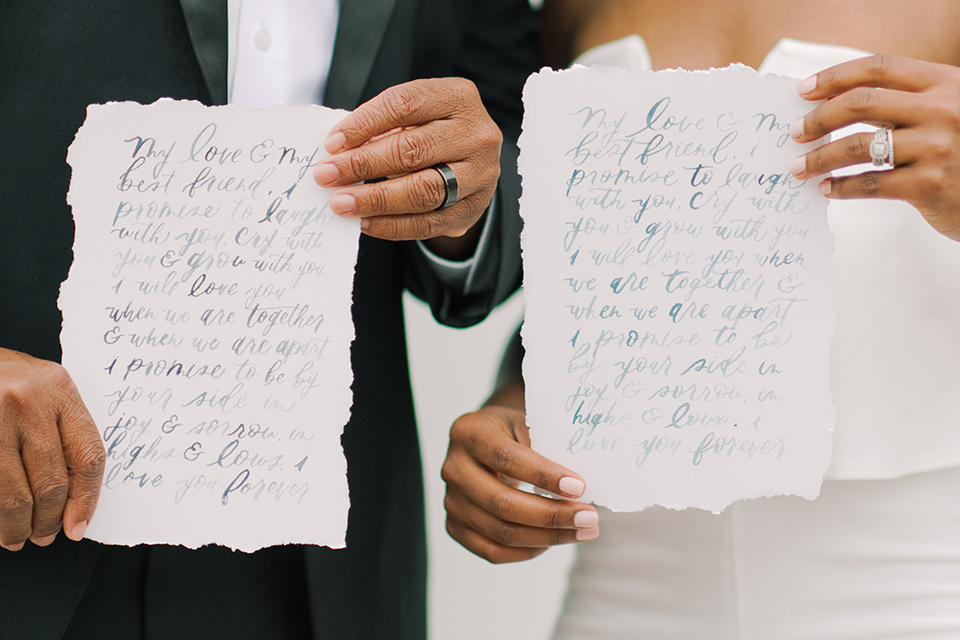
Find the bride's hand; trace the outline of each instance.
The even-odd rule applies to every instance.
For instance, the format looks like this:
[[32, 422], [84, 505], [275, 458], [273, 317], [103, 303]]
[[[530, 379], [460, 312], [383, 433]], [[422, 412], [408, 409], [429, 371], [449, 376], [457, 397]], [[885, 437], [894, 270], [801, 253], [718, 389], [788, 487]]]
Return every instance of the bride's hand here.
[[[553, 545], [580, 542], [596, 538], [599, 533], [597, 511], [593, 506], [574, 501], [584, 492], [584, 481], [575, 473], [532, 451], [523, 411], [499, 406], [488, 406], [458, 418], [451, 429], [449, 449], [441, 473], [447, 487], [444, 505], [447, 512], [447, 532], [467, 549], [492, 563], [515, 562], [533, 558]], [[551, 499], [516, 489], [517, 481], [527, 482], [567, 499]]]
[[[860, 122], [893, 128], [894, 170], [872, 171], [844, 177], [827, 177], [818, 185], [822, 194], [834, 199], [879, 198], [904, 200], [914, 206], [934, 229], [951, 239], [960, 241], [960, 68], [901, 57], [877, 55], [834, 66], [802, 81], [798, 87], [800, 95], [807, 100], [826, 100], [791, 127], [791, 134], [798, 142], [812, 142], [848, 125]], [[813, 178], [847, 166], [871, 162], [870, 146], [875, 133], [858, 133], [826, 144], [794, 161], [790, 171], [800, 178]]]

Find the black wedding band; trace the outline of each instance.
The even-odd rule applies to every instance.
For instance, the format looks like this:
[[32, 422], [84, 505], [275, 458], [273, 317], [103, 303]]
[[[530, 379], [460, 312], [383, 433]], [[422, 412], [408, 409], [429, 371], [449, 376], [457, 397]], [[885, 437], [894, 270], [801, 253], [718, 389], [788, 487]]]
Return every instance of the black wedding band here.
[[436, 209], [439, 210], [448, 207], [456, 203], [459, 193], [459, 188], [458, 181], [454, 172], [446, 163], [439, 163], [430, 167], [436, 171], [443, 177], [446, 194], [445, 201]]

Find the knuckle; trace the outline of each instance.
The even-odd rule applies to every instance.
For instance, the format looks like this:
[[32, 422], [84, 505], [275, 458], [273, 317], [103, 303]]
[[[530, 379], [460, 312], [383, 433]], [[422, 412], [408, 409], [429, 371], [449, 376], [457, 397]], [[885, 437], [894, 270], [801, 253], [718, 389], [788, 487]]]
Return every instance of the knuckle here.
[[504, 546], [511, 547], [521, 546], [522, 536], [519, 526], [512, 523], [500, 523], [491, 533], [491, 538]]
[[[28, 493], [19, 493], [9, 497], [0, 504], [0, 521], [6, 522], [29, 521], [33, 510], [34, 503], [33, 496]], [[24, 537], [30, 534], [28, 530], [24, 532]]]
[[939, 95], [937, 100], [932, 105], [935, 111], [937, 119], [943, 121], [949, 131], [956, 132], [960, 129], [960, 91], [955, 92], [949, 92], [949, 95]]
[[53, 384], [60, 386], [68, 385], [72, 386], [73, 382], [69, 374], [63, 366], [58, 363], [50, 361], [43, 361], [42, 370], [45, 377]]
[[32, 413], [36, 408], [38, 404], [38, 388], [36, 384], [32, 379], [20, 378], [16, 378], [7, 381], [3, 388], [0, 400], [1, 405], [16, 414], [25, 415]]
[[497, 491], [490, 499], [489, 504], [489, 512], [493, 515], [503, 520], [511, 520], [515, 510], [515, 505], [514, 500], [511, 494], [508, 490]]
[[471, 428], [466, 416], [462, 416], [454, 423], [454, 427], [471, 450], [476, 450], [485, 444], [487, 438], [486, 434], [483, 430]]
[[[450, 485], [455, 481], [455, 471], [453, 465], [448, 457], [443, 464], [440, 471], [440, 476], [445, 484]], [[448, 499], [450, 499], [449, 492], [445, 497], [445, 506]]]
[[448, 526], [450, 521], [453, 516], [453, 512], [457, 506], [454, 499], [450, 495], [448, 491], [444, 497], [443, 505], [446, 513], [447, 513], [447, 518]]
[[892, 71], [895, 64], [895, 60], [891, 55], [885, 54], [876, 54], [866, 59], [865, 64], [865, 70], [868, 76], [874, 80], [881, 80], [889, 76]]
[[390, 200], [388, 192], [382, 185], [384, 183], [378, 183], [371, 185], [365, 196], [366, 202], [370, 210], [376, 214], [382, 214], [390, 209]]
[[830, 67], [817, 73], [817, 88], [820, 89], [832, 85], [836, 82], [838, 74], [837, 69]]
[[870, 197], [874, 197], [879, 193], [882, 177], [876, 172], [869, 172], [861, 176], [861, 188], [865, 196]]
[[859, 87], [850, 91], [850, 109], [857, 113], [862, 113], [869, 110], [875, 105], [876, 97], [876, 89]]
[[545, 520], [545, 528], [561, 530], [565, 523], [565, 516], [563, 510], [558, 507], [555, 507], [550, 509]]
[[[376, 223], [376, 236], [388, 240], [416, 239], [419, 237], [411, 233], [408, 221], [397, 219], [401, 216], [383, 216], [372, 219], [370, 228], [372, 231], [374, 220]], [[407, 219], [407, 216], [402, 217]]]
[[59, 504], [64, 502], [67, 498], [69, 487], [69, 482], [68, 477], [64, 474], [57, 474], [52, 477], [38, 482], [33, 491], [35, 503], [39, 506], [46, 506]]
[[459, 530], [456, 524], [450, 516], [447, 516], [445, 523], [445, 528], [448, 534], [455, 540], [462, 543], [459, 537]]
[[[488, 125], [482, 129], [481, 140], [485, 145], [491, 148], [492, 154], [498, 158], [503, 141], [503, 137], [502, 133], [492, 120], [488, 120]], [[495, 162], [491, 164], [496, 168], [496, 172], [499, 173], [499, 163]]]
[[869, 146], [873, 135], [864, 133], [850, 136], [846, 140], [846, 153], [850, 156], [857, 159], [865, 160], [870, 158]]
[[375, 110], [368, 105], [362, 105], [353, 111], [349, 117], [349, 127], [343, 131], [346, 134], [351, 134], [355, 135], [359, 132], [372, 130], [376, 127]]
[[371, 159], [367, 153], [361, 149], [351, 154], [348, 159], [348, 169], [352, 175], [362, 179], [372, 177], [372, 173], [373, 167]]
[[92, 438], [80, 446], [74, 459], [72, 467], [70, 471], [77, 474], [83, 478], [94, 479], [101, 477], [104, 471], [107, 459], [106, 452], [101, 442], [97, 439]]
[[501, 471], [508, 471], [512, 469], [515, 457], [513, 453], [509, 448], [502, 445], [496, 445], [491, 452], [492, 461], [496, 470]]
[[952, 132], [960, 131], [960, 96], [959, 94], [945, 104], [944, 111], [946, 115], [945, 118]]
[[462, 77], [454, 77], [449, 79], [447, 85], [453, 99], [457, 104], [466, 105], [477, 105], [480, 101], [479, 92], [475, 84], [471, 81]]
[[419, 215], [413, 217], [414, 225], [414, 232], [417, 238], [426, 239], [446, 235], [449, 230], [449, 224], [446, 214], [437, 212], [430, 212]]
[[823, 173], [824, 161], [823, 152], [819, 148], [806, 153], [805, 164], [805, 172], [809, 174], [818, 174]]
[[407, 169], [415, 169], [428, 165], [431, 159], [436, 156], [437, 150], [427, 137], [422, 135], [409, 134], [396, 136], [395, 148], [394, 152], [400, 164]]
[[533, 471], [537, 479], [537, 486], [545, 488], [551, 486], [554, 482], [554, 474], [549, 470], [541, 466], [537, 466]]
[[809, 113], [804, 118], [804, 135], [807, 136], [818, 133], [825, 130], [825, 123], [824, 123], [822, 110], [818, 107]]
[[930, 137], [928, 141], [928, 148], [925, 155], [937, 161], [937, 164], [941, 164], [945, 160], [953, 156], [955, 152], [955, 143], [952, 135], [945, 131], [940, 131]]
[[419, 174], [417, 186], [410, 194], [410, 204], [412, 209], [416, 211], [430, 211], [442, 205], [446, 196], [446, 190], [441, 180], [437, 180], [436, 171], [431, 170], [427, 170]]
[[464, 545], [474, 553], [486, 561], [491, 564], [498, 565], [510, 562], [504, 553], [499, 548], [489, 544], [478, 544], [474, 546]]
[[943, 166], [939, 164], [931, 164], [918, 171], [917, 180], [919, 190], [923, 193], [925, 198], [935, 200], [944, 189], [947, 182], [947, 172]]
[[847, 197], [848, 187], [848, 181], [854, 179], [851, 177], [840, 177], [838, 178], [834, 178], [831, 182], [831, 192], [837, 199], [843, 199]]
[[409, 85], [398, 85], [381, 94], [383, 98], [382, 107], [388, 118], [394, 121], [405, 121], [409, 118], [415, 116], [422, 107], [422, 102], [419, 97], [419, 92]]
[[469, 414], [464, 414], [455, 419], [451, 426], [449, 436], [451, 443], [458, 443], [475, 444], [479, 435], [476, 431], [470, 428], [470, 421]]
[[570, 537], [569, 531], [561, 530], [556, 530], [550, 533], [549, 542], [550, 546], [553, 546], [565, 544], [569, 541]]

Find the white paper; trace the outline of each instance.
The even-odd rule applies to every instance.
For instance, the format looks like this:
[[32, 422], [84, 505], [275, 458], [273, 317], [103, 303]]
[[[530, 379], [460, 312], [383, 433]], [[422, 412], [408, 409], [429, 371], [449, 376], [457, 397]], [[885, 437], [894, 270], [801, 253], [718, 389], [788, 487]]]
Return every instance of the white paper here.
[[637, 72], [581, 67], [562, 72], [542, 71], [527, 81], [521, 153], [524, 278], [526, 313], [523, 331], [527, 413], [534, 449], [584, 475], [588, 488], [585, 498], [616, 510], [639, 510], [651, 505], [719, 511], [736, 499], [783, 494], [815, 498], [830, 460], [834, 417], [828, 386], [828, 352], [834, 326], [829, 262], [834, 244], [826, 223], [826, 200], [816, 191], [816, 181], [800, 182], [787, 171], [791, 160], [809, 149], [790, 140], [788, 126], [812, 108], [795, 93], [796, 79], [758, 75], [747, 67], [737, 66], [709, 72]]
[[73, 174], [68, 198], [76, 223], [73, 266], [61, 290], [63, 364], [73, 377], [104, 438], [108, 459], [100, 502], [86, 535], [109, 544], [170, 543], [192, 548], [212, 542], [246, 551], [287, 542], [344, 547], [349, 498], [341, 436], [352, 406], [350, 348], [354, 335], [350, 304], [360, 228], [356, 221], [339, 219], [327, 209], [328, 192], [313, 183], [311, 166], [326, 155], [321, 144], [328, 130], [346, 114], [316, 106], [281, 107], [260, 111], [163, 100], [148, 106], [131, 103], [93, 104], [67, 155]]

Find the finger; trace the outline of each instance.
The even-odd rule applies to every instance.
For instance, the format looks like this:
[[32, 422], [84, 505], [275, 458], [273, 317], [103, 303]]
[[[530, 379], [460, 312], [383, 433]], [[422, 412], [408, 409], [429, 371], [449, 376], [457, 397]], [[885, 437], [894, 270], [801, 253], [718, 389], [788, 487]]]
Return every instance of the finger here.
[[430, 239], [442, 236], [461, 237], [473, 228], [486, 209], [492, 197], [492, 193], [478, 193], [461, 196], [455, 204], [439, 209], [435, 206], [431, 209], [427, 208], [437, 201], [444, 202], [446, 198], [446, 188], [438, 194], [435, 185], [429, 186], [431, 181], [439, 180], [439, 174], [434, 170], [377, 183], [340, 190], [331, 197], [330, 206], [334, 213], [347, 217], [361, 217], [361, 230], [369, 236], [390, 240]]
[[28, 480], [23, 468], [18, 447], [5, 443], [0, 449], [0, 546], [11, 551], [19, 551], [32, 532], [33, 501]]
[[93, 516], [99, 497], [106, 459], [104, 447], [96, 426], [71, 379], [64, 373], [60, 380], [63, 401], [58, 423], [69, 481], [68, 497], [64, 508], [63, 527], [68, 538], [77, 541], [83, 538], [87, 525]]
[[357, 108], [332, 128], [324, 143], [325, 149], [331, 154], [363, 145], [376, 136], [384, 134], [396, 128], [423, 124], [459, 113], [467, 105], [479, 103], [479, 95], [475, 86], [469, 81], [461, 78], [420, 79], [391, 87]]
[[444, 465], [441, 474], [448, 487], [448, 494], [471, 503], [500, 521], [546, 529], [584, 529], [596, 527], [598, 520], [597, 512], [592, 506], [568, 500], [547, 498], [516, 489], [501, 480], [463, 452], [448, 454], [451, 463]]
[[915, 202], [922, 200], [924, 185], [929, 185], [933, 178], [925, 175], [925, 171], [918, 170], [915, 166], [897, 168], [891, 171], [871, 171], [851, 176], [828, 178], [822, 181], [818, 187], [822, 194], [831, 199], [855, 199], [870, 198], [897, 199]]
[[59, 433], [56, 428], [55, 416], [50, 415], [48, 424], [42, 424], [40, 420], [34, 420], [23, 426], [29, 435], [24, 441], [21, 451], [23, 467], [27, 477], [33, 499], [33, 510], [31, 540], [43, 547], [60, 530], [69, 489], [69, 481]]
[[456, 541], [469, 551], [489, 562], [496, 564], [525, 561], [542, 554], [547, 548], [512, 548], [501, 545], [460, 523], [448, 518], [446, 522], [446, 528], [449, 535]]
[[790, 134], [797, 142], [811, 142], [842, 128], [857, 123], [883, 124], [896, 127], [914, 126], [923, 122], [930, 117], [926, 102], [921, 95], [895, 91], [884, 91], [862, 87], [853, 89], [821, 104], [791, 125]]
[[494, 144], [498, 142], [499, 130], [492, 126], [487, 138], [477, 136], [477, 132], [471, 131], [470, 136], [462, 135], [462, 127], [448, 119], [429, 123], [420, 127], [403, 129], [357, 148], [324, 158], [314, 168], [314, 179], [320, 186], [329, 187], [343, 186], [386, 177], [401, 175], [428, 168], [440, 162], [450, 163], [463, 160], [482, 150], [488, 150], [489, 155], [493, 156]]
[[880, 54], [861, 58], [828, 68], [801, 81], [798, 87], [798, 93], [805, 98], [811, 100], [819, 100], [839, 95], [856, 87], [879, 87], [904, 91], [920, 91], [936, 83], [943, 72], [943, 65], [919, 61], [914, 59]]
[[[595, 538], [599, 532], [595, 523], [593, 527], [580, 529], [544, 528], [524, 525], [498, 518], [478, 507], [458, 494], [457, 489], [448, 490], [445, 500], [445, 506], [448, 516], [501, 545], [511, 547], [541, 548], [572, 543]], [[595, 515], [596, 512], [586, 512]]]
[[[430, 240], [441, 237], [459, 238], [472, 228], [473, 212], [479, 206], [472, 203], [480, 201], [475, 197], [469, 197], [457, 205], [443, 209], [442, 211], [423, 214], [395, 214], [383, 216], [362, 218], [361, 229], [366, 235], [386, 240]], [[442, 251], [434, 249], [435, 255], [444, 255]], [[466, 217], [463, 212], [467, 213], [471, 217]]]
[[[844, 167], [872, 162], [870, 146], [875, 140], [874, 133], [858, 133], [827, 143], [812, 151], [795, 159], [789, 169], [794, 176], [803, 179], [826, 174]], [[899, 166], [912, 164], [923, 156], [923, 136], [912, 129], [893, 130], [894, 148], [894, 161]]]
[[[494, 419], [487, 414], [469, 414], [479, 420], [487, 420], [487, 429], [482, 429], [464, 416], [457, 420], [451, 430], [451, 439], [460, 442], [470, 457], [495, 472], [515, 478], [551, 492], [573, 498], [581, 497], [585, 487], [582, 477], [563, 466], [518, 443], [505, 434], [503, 430], [490, 422]], [[509, 425], [520, 413], [502, 412], [496, 415], [498, 419]]]
[[[447, 192], [443, 178], [437, 170], [427, 169], [414, 173], [376, 182], [339, 189], [330, 196], [330, 209], [339, 216], [358, 217], [434, 212], [446, 201]], [[470, 187], [458, 178], [463, 192], [460, 201], [472, 194]], [[447, 207], [443, 212], [449, 212], [452, 207]], [[453, 165], [452, 169], [458, 166], [462, 169], [462, 165]]]

